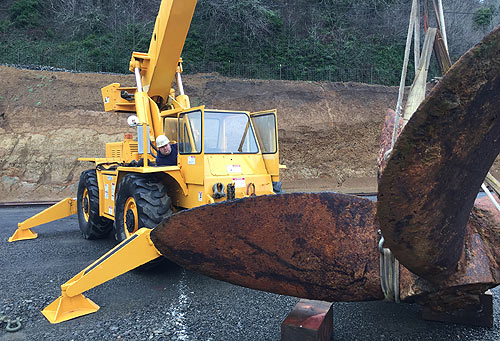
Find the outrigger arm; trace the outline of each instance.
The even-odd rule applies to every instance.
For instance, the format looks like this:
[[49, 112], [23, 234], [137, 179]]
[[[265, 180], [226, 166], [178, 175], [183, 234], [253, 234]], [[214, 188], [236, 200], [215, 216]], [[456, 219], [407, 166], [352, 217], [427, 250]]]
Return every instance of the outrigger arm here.
[[30, 228], [60, 219], [70, 216], [77, 213], [77, 200], [73, 198], [66, 198], [51, 206], [34, 216], [29, 218], [18, 224], [18, 228], [8, 240], [10, 242], [37, 238], [37, 233], [33, 232]]
[[42, 313], [50, 322], [54, 324], [95, 312], [99, 309], [99, 306], [83, 295], [82, 293], [155, 259], [162, 255], [153, 244], [150, 238], [151, 229], [146, 228], [142, 228], [112, 249], [68, 281], [61, 286], [61, 296], [45, 308]]

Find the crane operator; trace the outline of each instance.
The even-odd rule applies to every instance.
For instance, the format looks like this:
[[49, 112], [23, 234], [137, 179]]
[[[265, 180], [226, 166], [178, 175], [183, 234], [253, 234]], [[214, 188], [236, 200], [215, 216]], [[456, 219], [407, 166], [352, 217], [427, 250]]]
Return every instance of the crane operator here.
[[156, 139], [156, 145], [158, 149], [156, 160], [156, 166], [168, 166], [177, 165], [178, 146], [177, 143], [171, 145], [168, 138], [164, 135], [159, 135]]

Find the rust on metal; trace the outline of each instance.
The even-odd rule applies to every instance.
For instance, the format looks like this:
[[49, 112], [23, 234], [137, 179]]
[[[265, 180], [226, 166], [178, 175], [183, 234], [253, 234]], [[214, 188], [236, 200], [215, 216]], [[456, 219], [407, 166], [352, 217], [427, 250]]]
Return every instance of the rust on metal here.
[[178, 213], [154, 229], [151, 234], [152, 241], [165, 257], [186, 268], [220, 280], [255, 289], [281, 294], [317, 300], [332, 301], [362, 301], [383, 299], [379, 279], [378, 228], [375, 222], [375, 203], [367, 199], [335, 193], [299, 193], [254, 197], [200, 207]]
[[476, 200], [475, 205], [470, 215], [466, 230], [465, 244], [457, 267], [457, 271], [447, 278], [435, 283], [422, 279], [401, 267], [400, 286], [401, 299], [412, 302], [416, 302], [434, 311], [452, 311], [479, 304], [480, 296], [487, 290], [500, 284], [500, 214], [487, 196]]
[[175, 214], [151, 231], [151, 240], [164, 256], [186, 268], [231, 283], [255, 289], [314, 300], [335, 301], [362, 301], [382, 299], [377, 231], [380, 224], [385, 240], [384, 246], [389, 247], [400, 262], [400, 296], [403, 301], [420, 303], [433, 311], [452, 311], [477, 304], [483, 292], [500, 284], [500, 214], [487, 199], [478, 200], [473, 208], [479, 186], [500, 150], [500, 97], [495, 89], [500, 89], [500, 35], [498, 28], [455, 64], [422, 104], [402, 132], [386, 164], [383, 155], [390, 149], [394, 125], [395, 112], [388, 112], [380, 145], [379, 166], [381, 173], [377, 205], [366, 199], [334, 193], [298, 193], [255, 197], [203, 206]]
[[[395, 124], [396, 118], [396, 113], [393, 109], [388, 109], [385, 117], [384, 124], [379, 142], [379, 152], [377, 160], [377, 166], [378, 170], [377, 177], [379, 181], [384, 169], [387, 162], [385, 157], [387, 152], [391, 150]], [[403, 124], [403, 120], [400, 116], [396, 133], [399, 137]]]
[[[187, 268], [221, 280], [255, 289], [305, 298], [332, 301], [359, 301], [383, 299], [380, 289], [377, 225], [373, 223], [375, 204], [368, 200], [334, 193], [297, 193], [276, 196], [258, 197], [201, 207], [178, 213], [152, 231], [151, 237], [156, 247], [169, 259]], [[489, 200], [485, 197], [477, 200], [467, 227], [467, 234], [457, 273], [436, 284], [419, 277], [401, 266], [400, 293], [402, 301], [419, 303], [434, 311], [452, 311], [477, 304], [482, 293], [500, 283], [500, 214]]]
[[463, 253], [466, 236], [466, 225], [478, 190], [493, 162], [500, 151], [500, 97], [498, 91], [500, 84], [500, 29], [497, 28], [466, 54], [453, 66], [420, 106], [399, 137], [381, 178], [379, 186], [377, 214], [386, 243], [401, 263], [414, 273], [434, 283], [442, 281], [456, 272], [458, 263]]
[[423, 320], [436, 321], [448, 323], [456, 323], [460, 324], [490, 328], [494, 328], [493, 299], [493, 295], [489, 289], [486, 293], [479, 295], [479, 296], [474, 305], [451, 311], [436, 311], [423, 306], [421, 315]]

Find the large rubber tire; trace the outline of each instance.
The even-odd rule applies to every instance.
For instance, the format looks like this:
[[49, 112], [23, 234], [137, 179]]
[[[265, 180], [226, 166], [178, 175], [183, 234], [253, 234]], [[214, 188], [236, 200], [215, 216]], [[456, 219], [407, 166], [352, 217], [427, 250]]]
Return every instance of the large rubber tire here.
[[156, 175], [149, 175], [127, 174], [118, 185], [115, 206], [115, 221], [114, 228], [116, 241], [122, 242], [141, 227], [153, 228], [160, 224], [164, 218], [168, 217], [172, 214], [171, 199], [168, 195], [166, 187]]
[[99, 191], [96, 172], [96, 170], [94, 169], [83, 171], [80, 177], [77, 194], [77, 210], [80, 229], [84, 238], [87, 239], [99, 239], [106, 238], [113, 227], [113, 221], [99, 215]]

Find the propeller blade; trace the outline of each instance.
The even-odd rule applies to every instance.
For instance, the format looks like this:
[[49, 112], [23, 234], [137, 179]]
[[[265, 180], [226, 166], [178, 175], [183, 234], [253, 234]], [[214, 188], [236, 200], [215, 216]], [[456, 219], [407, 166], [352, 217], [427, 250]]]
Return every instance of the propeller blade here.
[[439, 281], [455, 272], [464, 248], [467, 221], [480, 186], [500, 150], [500, 53], [500, 27], [484, 38], [482, 42], [468, 52], [453, 66], [420, 106], [401, 133], [383, 172], [379, 186], [377, 214], [386, 243], [401, 263], [414, 273], [430, 281]]
[[255, 289], [281, 294], [325, 301], [355, 301], [378, 300], [383, 298], [379, 281], [378, 227], [375, 221], [375, 202], [357, 197], [326, 192], [322, 193], [300, 193], [253, 197], [217, 204], [208, 205], [180, 212], [161, 224], [152, 231], [151, 238], [155, 246], [165, 257], [186, 268], [220, 280]]

